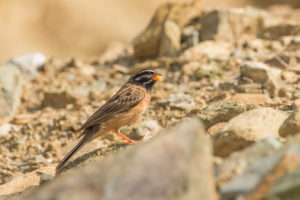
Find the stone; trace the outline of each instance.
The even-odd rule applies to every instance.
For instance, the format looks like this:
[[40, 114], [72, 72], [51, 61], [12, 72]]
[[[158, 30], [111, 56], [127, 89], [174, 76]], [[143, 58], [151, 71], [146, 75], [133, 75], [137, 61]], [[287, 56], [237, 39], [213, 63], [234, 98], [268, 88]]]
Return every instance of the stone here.
[[76, 99], [66, 92], [65, 91], [63, 92], [47, 92], [44, 94], [44, 98], [42, 102], [42, 104], [44, 107], [49, 106], [55, 108], [64, 108], [69, 104], [74, 104], [76, 100]]
[[5, 124], [0, 125], [0, 137], [6, 136], [10, 131], [12, 127], [12, 125], [8, 123], [3, 123]]
[[287, 117], [283, 112], [270, 108], [257, 108], [252, 110], [245, 112], [233, 118], [223, 127], [221, 131], [213, 136], [214, 148], [214, 153], [218, 156], [225, 157], [229, 155], [233, 152], [244, 148], [251, 144], [260, 140], [267, 137], [279, 137], [279, 127]]
[[142, 121], [139, 125], [136, 130], [136, 133], [134, 134], [135, 138], [141, 139], [142, 137], [145, 140], [147, 140], [151, 138], [157, 134], [160, 130], [160, 127], [156, 120], [145, 120], [147, 121]]
[[229, 101], [238, 102], [242, 102], [247, 104], [260, 105], [261, 105], [272, 102], [269, 96], [270, 95], [264, 94], [257, 94], [241, 93], [237, 93], [230, 97]]
[[16, 66], [9, 64], [1, 66], [0, 67], [0, 108], [1, 106], [0, 115], [0, 124], [7, 122], [12, 119], [16, 112], [20, 102], [20, 99], [22, 91], [22, 79], [20, 71]]
[[[163, 4], [157, 9], [148, 26], [133, 42], [134, 53], [135, 57], [140, 58], [156, 57], [160, 54], [168, 54], [172, 52], [166, 52], [167, 49], [174, 50], [174, 48], [163, 48], [164, 51], [161, 50], [161, 45], [165, 46], [168, 39], [172, 38], [176, 42], [172, 44], [173, 47], [175, 43], [177, 43], [178, 35], [178, 29], [181, 31], [186, 24], [190, 22], [190, 20], [194, 18], [200, 14], [202, 9], [200, 0], [197, 0], [192, 2], [186, 3], [167, 3]], [[165, 38], [163, 43], [161, 43], [161, 38]], [[174, 28], [174, 23], [179, 28]], [[166, 27], [169, 30], [165, 30]], [[166, 34], [168, 35], [166, 39]]]
[[267, 82], [267, 81], [271, 79], [275, 79], [279, 78], [281, 74], [281, 70], [276, 68], [271, 68], [266, 65], [266, 64], [259, 62], [247, 61], [243, 63], [241, 67], [241, 74], [244, 78], [245, 77], [252, 79], [254, 82], [263, 84]]
[[119, 199], [130, 200], [141, 199], [145, 200], [172, 199], [196, 199], [200, 196], [204, 199], [211, 200], [215, 200], [216, 198], [213, 176], [211, 149], [210, 141], [198, 120], [193, 119], [176, 126], [170, 133], [166, 133], [158, 136], [148, 143], [137, 145], [133, 148], [129, 148], [121, 152], [117, 155], [76, 170], [70, 172], [58, 177], [53, 181], [36, 191], [29, 199], [33, 200], [38, 199], [44, 200], [49, 199], [84, 199], [88, 200], [97, 199]]
[[107, 86], [106, 80], [102, 79], [101, 79], [94, 81], [92, 84], [88, 85], [86, 85], [74, 88], [69, 91], [70, 95], [77, 98], [86, 97], [87, 97], [92, 93], [97, 91], [99, 93], [104, 92], [106, 90]]
[[300, 35], [300, 24], [298, 23], [294, 24], [280, 23], [281, 24], [272, 25], [264, 27], [258, 34], [258, 38], [259, 37], [264, 39], [277, 40], [284, 36], [289, 36], [289, 35], [293, 36], [296, 35]]
[[162, 100], [161, 99], [158, 103], [164, 106], [169, 106], [173, 108], [181, 110], [185, 110], [187, 111], [192, 109], [195, 105], [195, 103], [193, 99], [190, 95], [182, 94], [184, 93], [180, 93], [178, 94], [172, 94], [170, 98]]
[[232, 48], [231, 44], [225, 41], [202, 41], [204, 42], [199, 43], [192, 47], [187, 49], [181, 54], [179, 58], [180, 60], [189, 61], [197, 61], [202, 57], [207, 57], [211, 59], [228, 59], [231, 53]]
[[275, 154], [282, 148], [282, 144], [278, 138], [271, 137], [267, 137], [257, 142], [242, 150], [233, 153], [226, 158], [220, 165], [216, 167], [215, 171], [217, 187], [221, 187], [237, 176], [245, 172], [249, 166], [254, 164], [265, 157], [270, 156]]
[[269, 192], [266, 199], [268, 200], [277, 199], [285, 200], [292, 199], [299, 199], [300, 197], [300, 192], [299, 194], [300, 186], [300, 178], [299, 180], [300, 174], [300, 167], [298, 166], [297, 168], [289, 173], [284, 175], [284, 176], [277, 180], [272, 188]]
[[298, 106], [283, 123], [280, 127], [279, 132], [280, 136], [285, 137], [289, 136], [290, 135], [294, 135], [298, 133], [300, 133], [300, 109]]
[[250, 104], [248, 104], [240, 102], [234, 102], [221, 101], [210, 104], [199, 112], [198, 111], [197, 115], [203, 122], [206, 128], [208, 128], [213, 125], [220, 122], [226, 122], [230, 120], [232, 118], [244, 112], [255, 108], [257, 106]]
[[269, 156], [262, 159], [258, 161], [254, 164], [249, 167], [244, 173], [236, 177], [228, 183], [221, 188], [220, 187], [220, 192], [221, 198], [225, 200], [239, 198], [247, 200], [257, 200], [262, 199], [267, 196], [268, 193], [276, 181], [281, 177], [287, 173], [295, 169], [300, 163], [300, 146], [292, 146], [284, 152]]
[[177, 26], [175, 22], [171, 21], [167, 21], [164, 23], [164, 27], [161, 40], [159, 52], [159, 56], [176, 56], [178, 53], [180, 49], [180, 45], [181, 35], [179, 27]]
[[18, 67], [22, 73], [22, 75], [26, 75], [26, 77], [30, 80], [34, 79], [38, 73], [39, 68], [40, 68], [45, 64], [47, 59], [44, 54], [37, 52], [38, 53], [34, 53], [17, 57], [11, 58], [8, 62]]
[[242, 77], [246, 77], [252, 79], [255, 83], [259, 83], [263, 85], [269, 93], [271, 97], [274, 97], [278, 95], [279, 86], [278, 83], [280, 80], [281, 74], [281, 70], [277, 68], [273, 68], [269, 67], [265, 64], [260, 62], [255, 62], [247, 61], [242, 64], [241, 69], [241, 73]]

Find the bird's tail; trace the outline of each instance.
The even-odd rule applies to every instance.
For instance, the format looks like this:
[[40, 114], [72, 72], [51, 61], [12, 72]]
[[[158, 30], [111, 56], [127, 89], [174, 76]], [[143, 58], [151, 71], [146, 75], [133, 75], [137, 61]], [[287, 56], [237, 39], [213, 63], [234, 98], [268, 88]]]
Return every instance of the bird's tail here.
[[83, 137], [77, 145], [67, 154], [57, 166], [56, 169], [56, 171], [60, 170], [65, 163], [78, 151], [90, 140], [95, 133], [97, 133], [100, 128], [99, 126], [93, 126], [88, 128], [80, 135], [84, 135]]

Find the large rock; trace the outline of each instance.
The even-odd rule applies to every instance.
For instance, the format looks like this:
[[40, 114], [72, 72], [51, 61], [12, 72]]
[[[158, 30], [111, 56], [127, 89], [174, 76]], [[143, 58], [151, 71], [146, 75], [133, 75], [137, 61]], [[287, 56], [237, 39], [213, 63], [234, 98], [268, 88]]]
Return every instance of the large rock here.
[[245, 172], [235, 178], [224, 186], [220, 188], [220, 192], [222, 199], [226, 200], [239, 198], [247, 200], [258, 200], [262, 199], [267, 196], [272, 187], [277, 180], [284, 175], [293, 170], [300, 164], [300, 146], [294, 146], [289, 148], [285, 152], [272, 155], [259, 160], [248, 168]]
[[197, 0], [192, 3], [167, 3], [160, 6], [155, 13], [151, 21], [146, 29], [134, 40], [133, 45], [136, 57], [141, 58], [154, 57], [160, 55], [165, 55], [174, 54], [178, 47], [178, 41], [180, 41], [180, 34], [179, 34], [184, 26], [201, 13], [201, 1]]
[[298, 108], [300, 107], [296, 108], [294, 112], [287, 118], [281, 126], [279, 130], [279, 135], [285, 137], [289, 135], [293, 135], [299, 133], [300, 133], [300, 108]]
[[197, 115], [204, 123], [205, 127], [208, 128], [213, 125], [220, 122], [226, 122], [230, 120], [232, 118], [244, 112], [255, 108], [257, 106], [250, 104], [248, 104], [240, 102], [231, 102], [221, 101], [219, 102], [213, 103], [209, 105], [200, 111]]
[[271, 108], [258, 108], [246, 112], [239, 115], [233, 118], [223, 127], [221, 131], [213, 136], [214, 146], [214, 151], [215, 155], [223, 157], [227, 156], [231, 153], [238, 150], [242, 149], [247, 146], [264, 138], [269, 137], [279, 137], [279, 127], [287, 117], [284, 113]]
[[14, 115], [20, 102], [20, 98], [22, 90], [22, 79], [21, 74], [19, 70], [16, 66], [10, 64], [6, 64], [8, 65], [0, 66], [0, 108], [1, 106], [0, 113], [0, 124], [1, 124], [10, 120]]
[[216, 199], [213, 177], [211, 147], [209, 139], [205, 134], [200, 122], [194, 119], [178, 126], [169, 133], [159, 136], [148, 143], [142, 144], [126, 150], [117, 155], [79, 170], [70, 171], [42, 188], [29, 198], [33, 200], [58, 199], [62, 200], [67, 199], [119, 199], [130, 200], [141, 199], [145, 200], [166, 199], [197, 199], [200, 197], [207, 200]]

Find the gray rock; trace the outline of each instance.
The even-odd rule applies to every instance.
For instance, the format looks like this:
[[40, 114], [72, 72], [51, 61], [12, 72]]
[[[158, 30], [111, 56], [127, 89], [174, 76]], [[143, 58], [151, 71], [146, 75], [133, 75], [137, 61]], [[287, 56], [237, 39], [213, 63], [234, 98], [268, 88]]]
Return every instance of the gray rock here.
[[184, 93], [180, 93], [175, 95], [174, 94], [168, 99], [162, 100], [158, 102], [160, 104], [165, 106], [169, 106], [176, 109], [184, 110], [188, 110], [192, 109], [195, 105], [195, 103], [193, 99], [190, 95], [182, 94]]
[[268, 137], [261, 140], [240, 151], [235, 152], [230, 155], [223, 161], [221, 165], [217, 166], [215, 172], [217, 184], [220, 188], [235, 177], [245, 172], [246, 169], [260, 160], [268, 156], [274, 155], [275, 153], [279, 151], [283, 144], [276, 138], [272, 137]]
[[216, 102], [209, 105], [200, 111], [197, 115], [204, 123], [205, 127], [208, 128], [213, 125], [220, 122], [224, 122], [228, 121], [232, 118], [246, 111], [256, 108], [256, 106], [252, 104], [248, 104], [241, 102], [233, 102], [219, 101], [221, 102]]
[[209, 139], [205, 134], [203, 129], [199, 121], [195, 119], [177, 126], [169, 133], [163, 134], [155, 138], [151, 142], [135, 146], [124, 151], [115, 156], [89, 166], [69, 172], [41, 188], [32, 196], [28, 199], [35, 200], [58, 199], [62, 200], [67, 199], [85, 199], [89, 200], [96, 199], [119, 199], [130, 200], [141, 199], [145, 200], [178, 199], [198, 199], [200, 195], [203, 199], [210, 200], [216, 199], [215, 189], [212, 172], [212, 166], [211, 147]]
[[300, 146], [292, 146], [284, 152], [272, 155], [264, 158], [258, 161], [251, 166], [242, 174], [238, 176], [228, 183], [221, 188], [220, 193], [223, 200], [239, 198], [247, 200], [257, 200], [265, 198], [272, 187], [272, 186], [277, 180], [291, 170], [293, 170], [299, 165], [300, 161]]
[[144, 140], [148, 140], [150, 138], [154, 136], [159, 132], [160, 128], [160, 127], [156, 120], [145, 120], [147, 121], [142, 121], [139, 125], [136, 131], [135, 136], [136, 137], [140, 139], [143, 138]]
[[238, 150], [242, 149], [249, 145], [262, 139], [268, 137], [279, 137], [279, 127], [287, 117], [287, 115], [281, 112], [271, 108], [258, 108], [243, 113], [233, 118], [223, 127], [221, 131], [213, 136], [214, 146], [214, 151], [215, 155], [223, 157], [227, 156], [231, 153]]
[[269, 200], [276, 199], [285, 200], [296, 199], [300, 199], [300, 192], [299, 194], [300, 188], [300, 167], [297, 167], [295, 170], [285, 175], [275, 182], [274, 186], [273, 186], [268, 195], [266, 199]]
[[10, 120], [11, 120], [15, 113], [20, 102], [20, 98], [22, 91], [22, 79], [21, 74], [19, 70], [16, 66], [9, 64], [1, 66], [0, 67], [0, 108], [1, 106], [0, 113], [0, 124], [1, 124]]
[[70, 94], [75, 97], [80, 97], [85, 96], [83, 97], [88, 97], [88, 96], [92, 90], [94, 90], [100, 93], [105, 91], [107, 86], [106, 81], [103, 79], [101, 79], [94, 82], [90, 85], [87, 85], [75, 88], [70, 91]]
[[0, 137], [5, 136], [8, 134], [12, 127], [12, 125], [8, 123], [3, 123], [5, 124], [0, 125]]
[[35, 78], [38, 72], [38, 69], [45, 64], [46, 60], [46, 57], [41, 53], [34, 53], [30, 54], [18, 57], [11, 58], [9, 61], [9, 63], [16, 65], [21, 71], [23, 76], [24, 75], [25, 75], [31, 80]]
[[279, 130], [279, 132], [280, 136], [285, 137], [289, 135], [293, 135], [299, 133], [300, 133], [300, 109], [298, 106], [291, 115], [284, 121]]

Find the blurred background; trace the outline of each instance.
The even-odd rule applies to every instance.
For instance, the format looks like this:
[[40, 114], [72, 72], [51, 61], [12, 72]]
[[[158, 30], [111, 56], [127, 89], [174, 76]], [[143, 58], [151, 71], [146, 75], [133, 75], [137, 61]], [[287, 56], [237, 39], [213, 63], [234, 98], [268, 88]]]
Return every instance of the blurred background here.
[[[90, 0], [86, 1], [78, 0], [62, 0], [58, 1], [38, 0], [28, 0], [24, 1], [18, 0], [0, 0], [0, 42], [1, 46], [0, 51], [0, 62], [5, 62], [8, 58], [38, 51], [48, 56], [75, 56], [81, 58], [85, 58], [93, 56], [98, 56], [107, 46], [111, 41], [120, 41], [126, 43], [130, 42], [135, 36], [145, 28], [158, 5], [167, 0], [112, 0], [108, 1], [102, 0]], [[300, 7], [300, 0], [274, 0], [270, 1], [252, 0], [203, 0], [203, 5], [205, 8], [220, 7], [242, 7], [249, 5], [266, 8], [274, 4], [288, 4], [293, 7]]]

